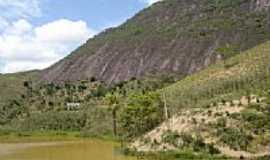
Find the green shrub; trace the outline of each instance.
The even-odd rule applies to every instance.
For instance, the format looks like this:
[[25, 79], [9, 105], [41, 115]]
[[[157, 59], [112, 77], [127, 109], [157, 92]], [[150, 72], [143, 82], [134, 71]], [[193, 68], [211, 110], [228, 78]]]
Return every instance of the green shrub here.
[[162, 103], [158, 94], [154, 93], [150, 93], [146, 94], [132, 95], [128, 98], [128, 104], [122, 108], [121, 112], [120, 113], [120, 125], [123, 132], [126, 137], [133, 137], [138, 136], [148, 131], [149, 131], [158, 125], [163, 119], [163, 108]]
[[[170, 130], [166, 132], [162, 135], [162, 141], [163, 143], [167, 143], [173, 145], [175, 147], [183, 147], [184, 145], [184, 142], [186, 141], [182, 140], [182, 136], [177, 132], [175, 132]], [[183, 144], [179, 144], [179, 140], [181, 139], [183, 143]], [[191, 138], [192, 140], [192, 137]]]
[[180, 134], [169, 130], [162, 135], [162, 142], [165, 143], [173, 145], [173, 146], [182, 150], [186, 149], [190, 149], [194, 151], [195, 152], [213, 154], [218, 154], [221, 152], [216, 148], [215, 148], [213, 144], [209, 144], [205, 143], [202, 137], [200, 136], [193, 137], [189, 134], [185, 133]]
[[248, 122], [247, 127], [249, 127], [251, 129], [256, 129], [258, 131], [263, 132], [267, 129], [270, 129], [270, 119], [269, 115], [252, 110], [248, 110], [246, 111], [245, 111], [241, 113], [242, 117], [245, 122]]
[[194, 139], [194, 141], [192, 145], [192, 147], [195, 152], [199, 152], [211, 154], [211, 155], [215, 154], [219, 154], [221, 152], [216, 148], [215, 148], [213, 144], [209, 144], [205, 143], [202, 137], [198, 136]]
[[22, 114], [27, 113], [28, 113], [28, 109], [27, 108], [23, 106], [21, 102], [17, 100], [13, 100], [11, 101], [7, 104], [3, 106], [0, 106], [0, 125], [4, 125], [9, 123], [14, 119], [19, 118]]
[[220, 140], [224, 143], [228, 145], [232, 148], [236, 150], [247, 150], [248, 146], [251, 142], [253, 139], [253, 137], [241, 129], [237, 128], [224, 128], [224, 129], [219, 131], [218, 134], [219, 136], [220, 134]]

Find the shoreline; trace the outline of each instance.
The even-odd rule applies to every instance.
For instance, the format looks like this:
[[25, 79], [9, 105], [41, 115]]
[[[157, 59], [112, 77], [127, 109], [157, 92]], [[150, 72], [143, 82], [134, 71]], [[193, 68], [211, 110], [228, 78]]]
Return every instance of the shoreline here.
[[80, 143], [80, 141], [102, 141], [106, 142], [119, 143], [116, 139], [113, 139], [108, 136], [98, 137], [85, 137], [79, 136], [78, 132], [31, 132], [33, 133], [28, 132], [27, 135], [23, 135], [15, 133], [11, 133], [4, 135], [0, 135], [0, 158], [5, 156], [31, 148], [40, 147], [45, 147], [63, 145], [76, 143]]
[[20, 132], [11, 132], [4, 134], [0, 134], [0, 143], [9, 143], [28, 142], [41, 142], [60, 141], [70, 141], [86, 139], [95, 139], [99, 140], [110, 141], [119, 142], [119, 140], [110, 135], [92, 136], [91, 135], [87, 136], [82, 135], [80, 132], [76, 131], [77, 132], [69, 131], [30, 131], [25, 131]]
[[35, 147], [53, 146], [61, 145], [69, 143], [73, 143], [71, 141], [69, 142], [32, 142], [26, 143], [28, 142], [14, 143], [4, 143], [0, 142], [0, 157], [3, 156], [4, 156], [20, 151], [30, 148]]

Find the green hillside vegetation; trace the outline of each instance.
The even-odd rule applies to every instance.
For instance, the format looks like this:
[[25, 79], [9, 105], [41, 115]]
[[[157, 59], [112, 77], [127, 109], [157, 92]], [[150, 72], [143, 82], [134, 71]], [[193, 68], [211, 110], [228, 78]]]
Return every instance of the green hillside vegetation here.
[[[257, 159], [266, 159], [270, 156], [261, 156], [265, 154], [270, 154], [268, 148], [270, 144], [270, 67], [269, 63], [270, 57], [270, 42], [267, 42], [247, 51], [211, 66], [204, 70], [196, 74], [190, 76], [176, 83], [157, 91], [161, 97], [164, 97], [162, 105], [166, 102], [171, 118], [168, 122], [164, 122], [160, 126], [148, 133], [139, 140], [142, 144], [136, 145], [139, 152], [141, 148], [151, 151], [162, 148], [165, 149], [169, 146], [173, 147], [175, 152], [167, 154], [162, 152], [159, 154], [146, 154], [151, 157], [159, 156], [161, 157], [175, 159], [187, 158], [185, 151], [209, 155], [213, 158], [222, 153], [228, 156], [239, 157], [247, 157]], [[224, 150], [224, 145], [229, 148]], [[134, 113], [131, 117], [136, 116]], [[207, 156], [203, 155], [202, 159]], [[188, 127], [189, 131], [185, 131]], [[239, 100], [245, 97], [244, 100]]]
[[31, 72], [27, 72], [23, 73], [11, 74], [0, 75], [0, 106], [2, 105], [9, 100], [14, 99], [14, 98], [19, 96], [24, 93], [25, 89], [23, 85], [24, 81], [26, 81], [31, 79], [35, 80], [33, 79], [37, 76], [37, 72], [35, 71]]
[[269, 63], [270, 57], [270, 41], [265, 43], [236, 56], [224, 61], [222, 61], [215, 65], [210, 66], [209, 68], [186, 78], [160, 91], [166, 95], [166, 99], [170, 109], [173, 113], [182, 109], [191, 107], [194, 108], [199, 107], [199, 108], [203, 107], [207, 108], [219, 102], [236, 100], [240, 99], [241, 96], [246, 95], [254, 94], [262, 96], [267, 96], [269, 92], [270, 75], [270, 67]]
[[16, 117], [22, 113], [22, 112], [26, 110], [26, 106], [21, 106], [21, 102], [22, 96], [23, 95], [27, 93], [27, 88], [25, 88], [24, 83], [26, 81], [36, 81], [38, 77], [38, 71], [32, 71], [30, 72], [18, 73], [14, 74], [10, 74], [0, 75], [0, 126], [6, 123], [10, 122], [11, 119], [18, 118]]
[[[110, 86], [105, 85], [105, 84], [94, 79], [78, 81], [77, 83], [67, 83], [63, 85], [45, 84], [29, 80], [28, 79], [17, 85], [24, 91], [16, 97], [12, 98], [1, 108], [0, 117], [0, 130], [5, 134], [9, 134], [25, 132], [49, 132], [53, 131], [76, 132], [80, 133], [80, 136], [111, 136], [127, 138], [131, 137], [138, 136], [155, 127], [163, 121], [161, 107], [162, 102], [156, 100], [159, 100], [159, 95], [153, 92], [175, 82], [174, 78], [170, 77], [160, 77], [150, 76], [140, 80], [135, 79]], [[143, 126], [136, 131], [130, 131], [131, 126], [133, 130], [140, 126]], [[140, 117], [129, 117], [133, 114], [140, 115]], [[75, 104], [75, 106], [68, 106], [68, 104]], [[148, 124], [145, 127], [141, 124]]]
[[[165, 95], [167, 104], [171, 115], [178, 116], [182, 124], [188, 123], [190, 117], [192, 118], [189, 127], [195, 127], [187, 133], [173, 132], [169, 130], [163, 133], [162, 138], [162, 143], [170, 144], [180, 150], [191, 150], [194, 152], [201, 152], [210, 154], [214, 153], [208, 148], [208, 144], [220, 153], [218, 145], [225, 145], [230, 147], [232, 151], [243, 151], [248, 153], [242, 157], [249, 156], [250, 153], [263, 152], [270, 144], [270, 85], [270, 67], [269, 63], [270, 57], [270, 42], [265, 43], [236, 56], [212, 66], [196, 74], [190, 76], [170, 86], [158, 91], [160, 94]], [[244, 95], [248, 104], [242, 104], [240, 100]], [[151, 145], [160, 145], [159, 142], [152, 142], [149, 140], [144, 143], [154, 143]], [[200, 145], [194, 142], [193, 138], [198, 139], [198, 135], [200, 140]], [[211, 140], [214, 146], [205, 142]], [[181, 120], [184, 116], [187, 116], [185, 120]], [[262, 98], [253, 98], [256, 95]], [[172, 129], [179, 130], [171, 125]], [[163, 132], [159, 129], [156, 129], [157, 132]], [[226, 108], [224, 112], [222, 107]], [[210, 136], [212, 140], [207, 139]], [[221, 106], [221, 108], [214, 109]]]

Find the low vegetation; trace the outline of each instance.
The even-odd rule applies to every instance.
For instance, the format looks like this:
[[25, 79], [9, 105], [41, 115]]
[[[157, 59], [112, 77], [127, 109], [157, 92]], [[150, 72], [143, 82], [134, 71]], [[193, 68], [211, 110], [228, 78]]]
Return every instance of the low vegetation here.
[[174, 82], [174, 79], [169, 77], [159, 77], [151, 76], [142, 80], [131, 79], [130, 81], [119, 83], [109, 87], [104, 84], [93, 79], [72, 84], [57, 85], [53, 84], [41, 84], [30, 81], [25, 81], [21, 84], [25, 91], [17, 98], [13, 100], [9, 100], [5, 105], [1, 106], [0, 115], [0, 120], [1, 126], [13, 128], [10, 132], [40, 132], [62, 131], [67, 132], [80, 132], [80, 136], [86, 137], [91, 136], [97, 136], [101, 137], [114, 135], [115, 138], [120, 137], [126, 139], [130, 139], [141, 135], [154, 128], [163, 121], [163, 112], [162, 101], [159, 94], [154, 91]]
[[[270, 47], [270, 43], [268, 42], [248, 51], [232, 57], [225, 61], [212, 66], [207, 69], [186, 78], [157, 92], [164, 95], [168, 110], [171, 118], [144, 136], [145, 141], [136, 140], [132, 145], [140, 151], [183, 150], [188, 149], [198, 153], [205, 153], [210, 154], [219, 153], [238, 158], [251, 157], [255, 158], [261, 155], [268, 154], [267, 149], [270, 145], [269, 140], [269, 111], [270, 105], [269, 101], [270, 97], [269, 89], [270, 78], [269, 73]], [[235, 64], [229, 67], [223, 64]], [[179, 113], [174, 115], [171, 113]]]
[[226, 65], [230, 64], [230, 67], [226, 66], [221, 62], [208, 68], [208, 69], [202, 71], [197, 74], [195, 74], [184, 79], [175, 84], [164, 89], [160, 92], [165, 92], [167, 101], [173, 113], [187, 107], [203, 107], [207, 108], [212, 104], [216, 104], [219, 102], [227, 101], [231, 101], [235, 99], [240, 99], [241, 96], [246, 95], [254, 94], [262, 96], [266, 95], [268, 91], [270, 70], [269, 62], [270, 56], [269, 52], [270, 50], [270, 43], [267, 42], [244, 53], [238, 55], [225, 61]]

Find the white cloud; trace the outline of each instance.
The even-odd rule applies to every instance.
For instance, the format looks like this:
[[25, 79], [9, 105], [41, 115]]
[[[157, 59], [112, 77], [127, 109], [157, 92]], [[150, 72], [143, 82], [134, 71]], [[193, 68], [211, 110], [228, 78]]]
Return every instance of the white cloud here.
[[5, 27], [4, 34], [15, 35], [19, 35], [23, 34], [22, 35], [27, 32], [31, 31], [32, 27], [32, 25], [30, 23], [23, 19], [20, 19], [20, 20], [13, 22], [10, 26], [9, 24]]
[[151, 5], [159, 1], [162, 1], [160, 0], [141, 0], [139, 1], [149, 4], [147, 5]]
[[[5, 66], [4, 64], [2, 69], [4, 72], [2, 73], [11, 73], [20, 71], [24, 71], [28, 70], [34, 66], [35, 66], [35, 69], [42, 68], [45, 66], [47, 66], [51, 64], [50, 62], [41, 62], [25, 61], [11, 61], [11, 62], [6, 64]], [[6, 71], [8, 72], [5, 72]]]
[[55, 21], [42, 26], [35, 29], [35, 33], [37, 37], [38, 40], [47, 43], [64, 43], [68, 44], [69, 43], [73, 43], [81, 40], [81, 38], [89, 35], [94, 33], [95, 32], [89, 29], [88, 30], [87, 24], [83, 21], [79, 21], [75, 22], [75, 23], [69, 20], [64, 19], [60, 19], [62, 20]]
[[0, 71], [0, 72], [7, 73], [15, 72], [33, 69], [41, 69], [49, 66], [65, 56], [96, 33], [88, 27], [84, 21], [73, 21], [65, 19], [62, 19], [37, 27], [32, 26], [27, 20], [22, 19], [12, 23], [7, 28], [0, 36], [0, 59], [4, 64]]
[[65, 56], [88, 39], [95, 34], [95, 31], [91, 30], [84, 21], [73, 21], [66, 19], [61, 19], [39, 26], [33, 26], [29, 21], [30, 18], [42, 16], [41, 4], [42, 0], [0, 0], [0, 11], [1, 9], [0, 18], [0, 73], [8, 73], [28, 70], [33, 69], [41, 69], [49, 66]]

